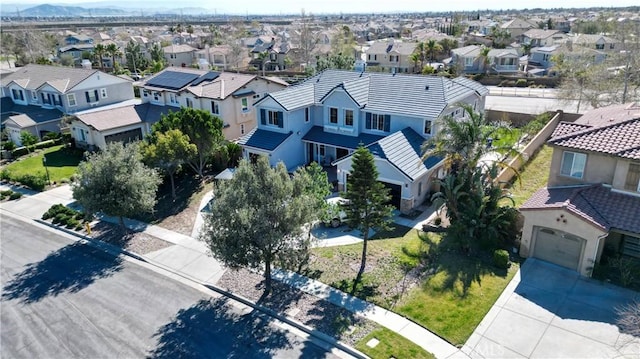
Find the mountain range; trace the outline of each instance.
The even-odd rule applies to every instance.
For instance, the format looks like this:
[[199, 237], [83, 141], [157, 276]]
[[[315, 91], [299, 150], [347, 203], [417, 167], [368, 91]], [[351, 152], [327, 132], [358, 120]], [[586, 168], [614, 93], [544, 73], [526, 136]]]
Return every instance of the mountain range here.
[[129, 5], [119, 3], [118, 6], [114, 6], [109, 2], [99, 2], [78, 4], [83, 6], [74, 6], [63, 4], [43, 4], [34, 6], [27, 4], [2, 4], [0, 11], [0, 16], [41, 17], [90, 17], [113, 16], [139, 16], [143, 14], [147, 16], [158, 14], [173, 14], [194, 15], [213, 14], [219, 11], [197, 7], [179, 8], [161, 7], [163, 1], [160, 1], [154, 5], [150, 3], [139, 2]]

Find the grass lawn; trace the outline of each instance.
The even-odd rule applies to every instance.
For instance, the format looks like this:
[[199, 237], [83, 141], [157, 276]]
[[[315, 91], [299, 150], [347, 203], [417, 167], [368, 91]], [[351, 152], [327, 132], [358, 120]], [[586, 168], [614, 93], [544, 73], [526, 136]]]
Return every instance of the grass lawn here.
[[[428, 359], [435, 358], [435, 356], [421, 348], [402, 336], [385, 328], [381, 328], [373, 331], [356, 344], [356, 349], [366, 354], [370, 357], [374, 359], [403, 358]], [[374, 338], [380, 341], [377, 346], [371, 348], [365, 344]]]
[[45, 175], [45, 169], [43, 165], [43, 156], [46, 156], [48, 169], [51, 181], [60, 183], [62, 179], [69, 180], [76, 171], [78, 165], [82, 158], [82, 152], [71, 149], [64, 148], [63, 144], [42, 150], [38, 150], [36, 153], [29, 155], [10, 164], [5, 167], [10, 173], [11, 178], [16, 178], [25, 174], [40, 174]]
[[515, 203], [516, 208], [520, 207], [524, 202], [528, 199], [539, 189], [546, 186], [548, 180], [553, 150], [550, 146], [544, 145], [529, 161], [520, 173], [521, 181], [515, 181], [509, 189], [512, 193], [512, 197]]
[[[497, 299], [518, 269], [518, 265], [514, 263], [508, 271], [494, 267], [488, 254], [468, 256], [444, 241], [440, 236], [432, 234], [426, 235], [416, 230], [396, 225], [395, 231], [378, 235], [385, 240], [370, 241], [367, 259], [367, 269], [363, 278], [364, 286], [356, 293], [359, 297], [400, 314], [404, 315], [454, 344], [461, 345], [466, 341]], [[359, 267], [362, 244], [355, 245], [313, 249], [309, 272], [321, 281], [348, 292]]]

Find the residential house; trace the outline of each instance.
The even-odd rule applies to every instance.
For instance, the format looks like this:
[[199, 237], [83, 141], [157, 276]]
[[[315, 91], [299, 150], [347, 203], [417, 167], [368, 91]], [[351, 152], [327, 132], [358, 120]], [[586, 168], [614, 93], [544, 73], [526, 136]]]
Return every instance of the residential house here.
[[374, 66], [379, 67], [382, 72], [401, 73], [413, 73], [416, 69], [416, 64], [410, 58], [416, 47], [416, 43], [406, 43], [392, 39], [385, 41], [379, 41], [375, 42], [365, 51], [367, 66]]
[[76, 44], [72, 45], [68, 45], [58, 48], [58, 58], [62, 58], [63, 55], [71, 56], [75, 62], [79, 62], [83, 57], [83, 53], [91, 53], [94, 49], [94, 44]]
[[[12, 116], [23, 115], [14, 123], [7, 125], [19, 130], [32, 128], [37, 137], [42, 135], [44, 131], [60, 131], [59, 124], [60, 114], [68, 114], [91, 108], [114, 104], [134, 98], [132, 83], [119, 77], [107, 74], [97, 70], [29, 64], [6, 76], [1, 79], [2, 97], [8, 97], [13, 104], [11, 108], [3, 106], [2, 112], [11, 112]], [[46, 121], [48, 127], [42, 127]], [[56, 110], [50, 112], [44, 110]]]
[[469, 45], [463, 47], [451, 50], [451, 59], [450, 66], [455, 67], [460, 74], [464, 73], [469, 74], [480, 73], [484, 72], [485, 68], [483, 60], [480, 57], [482, 47], [477, 45]]
[[519, 70], [519, 55], [517, 49], [513, 48], [497, 49], [492, 49], [486, 54], [486, 60], [482, 54], [483, 46], [474, 45], [471, 45], [460, 48], [451, 50], [452, 56], [450, 66], [454, 66], [461, 73], [471, 74], [484, 73], [509, 74], [517, 73]]
[[70, 128], [77, 147], [92, 150], [100, 149], [104, 150], [109, 142], [122, 142], [126, 143], [138, 140], [141, 140], [151, 132], [151, 126], [156, 122], [160, 120], [161, 116], [168, 113], [171, 108], [146, 103], [144, 104], [129, 104], [117, 107], [105, 109], [94, 109], [80, 112], [75, 114], [71, 121]]
[[21, 139], [21, 132], [26, 131], [36, 136], [40, 139], [48, 132], [60, 132], [61, 119], [65, 116], [58, 108], [45, 108], [38, 106], [18, 105], [14, 103], [10, 97], [1, 97], [0, 102], [1, 110], [0, 117], [2, 125], [11, 141], [18, 146], [22, 146]]
[[510, 39], [514, 41], [521, 38], [523, 34], [531, 29], [537, 28], [537, 24], [527, 20], [520, 18], [515, 18], [500, 25], [500, 29], [504, 31], [508, 31], [510, 35]]
[[567, 38], [575, 45], [576, 45], [591, 49], [606, 52], [619, 52], [624, 49], [622, 49], [622, 45], [620, 41], [604, 35], [594, 34], [576, 34]]
[[70, 34], [64, 40], [66, 45], [70, 45], [89, 44], [93, 44], [95, 40], [91, 37], [86, 35], [80, 34]]
[[488, 68], [490, 73], [505, 74], [516, 74], [519, 70], [519, 59], [520, 57], [517, 49], [513, 48], [507, 48], [503, 49], [492, 49], [488, 52], [487, 56], [487, 60]]
[[182, 45], [171, 45], [164, 47], [163, 46], [164, 56], [168, 66], [181, 67], [186, 67], [191, 66], [194, 62], [197, 49], [192, 47], [189, 45], [184, 44]]
[[280, 90], [287, 86], [286, 82], [276, 78], [234, 73], [210, 71], [188, 68], [167, 68], [143, 82], [141, 91], [142, 102], [160, 106], [166, 106], [177, 111], [181, 107], [189, 107], [205, 110], [221, 118], [224, 123], [223, 133], [226, 139], [233, 140], [247, 133], [255, 127], [255, 119], [254, 102], [269, 92]]
[[525, 257], [536, 257], [577, 271], [583, 275], [590, 276], [594, 267], [600, 260], [606, 248], [611, 253], [640, 258], [640, 106], [636, 104], [623, 104], [596, 109], [587, 113], [574, 122], [560, 122], [547, 142], [553, 149], [548, 182], [546, 187], [537, 192], [519, 208], [524, 218], [520, 254]]
[[226, 71], [231, 69], [240, 67], [244, 63], [243, 59], [247, 57], [247, 52], [243, 48], [241, 54], [234, 54], [232, 47], [229, 45], [207, 46], [204, 49], [196, 51], [197, 61], [206, 60], [208, 64], [218, 70]]
[[531, 47], [540, 47], [551, 46], [566, 39], [568, 35], [558, 30], [531, 29], [522, 34], [521, 39], [521, 43], [527, 45]]
[[346, 189], [351, 168], [352, 154], [359, 145], [367, 146], [375, 156], [376, 165], [380, 174], [379, 180], [389, 187], [393, 196], [392, 203], [404, 213], [423, 203], [433, 190], [436, 177], [441, 176], [441, 159], [433, 157], [421, 159], [421, 144], [438, 131], [437, 119], [444, 115], [463, 116], [459, 103], [469, 104], [477, 111], [483, 111], [487, 89], [481, 85], [465, 78], [448, 79], [443, 77], [327, 70], [301, 83], [277, 92], [272, 92], [255, 102], [258, 127], [239, 141], [243, 148], [243, 157], [252, 159], [260, 155], [268, 156], [272, 166], [282, 161], [290, 171], [314, 161], [324, 165], [331, 177], [335, 177], [340, 190]]
[[258, 69], [258, 70], [271, 71], [287, 70], [289, 60], [287, 60], [287, 57], [291, 48], [288, 42], [277, 40], [273, 37], [270, 42], [260, 43], [253, 47], [250, 53], [251, 58], [249, 65]]
[[567, 60], [581, 58], [585, 61], [591, 62], [597, 64], [602, 62], [606, 58], [607, 54], [601, 51], [573, 45], [569, 42], [562, 44], [557, 44], [552, 46], [533, 48], [529, 56], [526, 71], [534, 75], [544, 75], [555, 76], [554, 65], [554, 56], [561, 55]]

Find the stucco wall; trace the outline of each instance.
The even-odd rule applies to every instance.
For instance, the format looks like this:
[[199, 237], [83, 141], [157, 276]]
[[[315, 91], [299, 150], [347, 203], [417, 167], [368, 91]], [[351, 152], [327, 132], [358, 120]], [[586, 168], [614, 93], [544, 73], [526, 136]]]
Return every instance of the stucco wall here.
[[605, 239], [598, 239], [607, 233], [570, 213], [562, 209], [549, 209], [547, 210], [525, 210], [521, 212], [525, 218], [520, 248], [520, 255], [523, 257], [531, 257], [535, 256], [534, 250], [536, 241], [535, 234], [536, 227], [544, 227], [569, 233], [584, 239], [586, 242], [584, 246], [578, 268], [580, 273], [586, 276], [590, 276], [595, 262], [599, 261]]
[[[554, 147], [548, 182], [548, 187], [585, 184], [600, 183], [612, 185], [616, 168], [616, 159], [610, 156], [602, 155], [596, 153], [579, 151]], [[579, 153], [585, 153], [587, 156], [586, 164], [584, 170], [583, 178], [577, 178], [561, 175], [560, 172], [563, 154], [565, 151]]]

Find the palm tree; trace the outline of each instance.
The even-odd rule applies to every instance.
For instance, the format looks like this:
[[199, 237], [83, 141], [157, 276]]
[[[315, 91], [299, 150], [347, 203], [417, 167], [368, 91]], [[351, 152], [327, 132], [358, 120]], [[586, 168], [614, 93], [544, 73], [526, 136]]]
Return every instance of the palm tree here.
[[118, 47], [115, 43], [111, 43], [106, 46], [106, 52], [110, 57], [111, 55], [112, 65], [115, 70], [116, 66], [115, 59], [118, 58], [122, 57], [122, 53]]
[[411, 54], [409, 58], [414, 64], [414, 71], [415, 73], [415, 69], [418, 65], [418, 62], [420, 62], [420, 55], [416, 52], [415, 52]]
[[94, 56], [98, 62], [101, 70], [104, 71], [104, 68], [103, 57], [107, 52], [106, 47], [102, 44], [96, 44], [93, 51]]
[[490, 70], [489, 65], [489, 59], [488, 55], [491, 50], [491, 48], [483, 46], [482, 46], [479, 53], [478, 58], [480, 61], [481, 69], [484, 70], [486, 74], [488, 74]]
[[422, 69], [424, 65], [424, 62], [426, 58], [426, 47], [424, 42], [418, 42], [418, 43], [415, 50], [414, 51], [418, 56], [420, 63], [420, 69]]
[[443, 47], [433, 39], [431, 39], [427, 41], [426, 46], [426, 54], [427, 54], [430, 61], [430, 62], [434, 62], [436, 54], [437, 54], [443, 51]]

